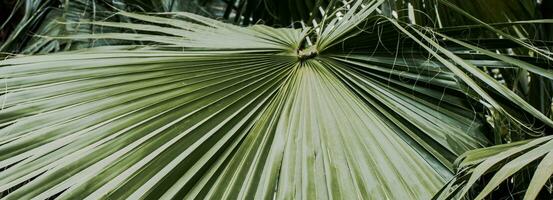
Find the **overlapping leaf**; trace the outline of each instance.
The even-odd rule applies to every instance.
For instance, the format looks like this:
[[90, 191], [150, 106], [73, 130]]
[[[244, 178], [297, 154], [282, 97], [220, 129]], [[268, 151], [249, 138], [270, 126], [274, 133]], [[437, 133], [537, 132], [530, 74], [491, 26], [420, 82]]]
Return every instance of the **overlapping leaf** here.
[[[386, 199], [429, 199], [452, 177], [453, 161], [463, 152], [488, 145], [483, 114], [487, 105], [500, 110], [505, 107], [488, 96], [494, 91], [505, 91], [504, 87], [478, 73], [473, 63], [498, 60], [468, 60], [440, 45], [414, 27], [404, 28], [396, 22], [375, 16], [375, 11], [384, 1], [355, 2], [341, 18], [328, 19], [316, 30], [276, 29], [264, 26], [238, 27], [188, 13], [165, 13], [145, 15], [122, 12], [116, 13], [135, 22], [80, 22], [129, 31], [71, 35], [60, 39], [113, 39], [145, 42], [146, 46], [109, 46], [47, 55], [13, 58], [0, 62], [2, 108], [0, 114], [0, 190], [4, 199], [50, 198], [67, 199], [183, 199]], [[316, 56], [300, 59], [305, 37], [315, 35], [317, 40], [311, 48]], [[546, 125], [552, 123], [523, 102], [519, 105]], [[496, 114], [514, 123], [521, 118], [506, 111]], [[389, 28], [385, 36], [370, 29], [383, 25]], [[503, 94], [508, 102], [521, 103], [511, 93]], [[404, 37], [413, 48], [403, 48]], [[351, 43], [358, 43], [357, 48], [349, 48]]]
[[[471, 198], [475, 199], [483, 199], [488, 196], [499, 198], [503, 198], [508, 195], [515, 198], [525, 199], [545, 199], [549, 195], [545, 191], [540, 193], [544, 187], [550, 187], [550, 182], [553, 172], [553, 152], [553, 141], [551, 136], [509, 144], [501, 145], [470, 151], [459, 158], [459, 167], [461, 175], [459, 175], [449, 183], [440, 193], [437, 199], [454, 199], [466, 196], [469, 191], [477, 188], [481, 191], [474, 191], [476, 195]], [[508, 184], [511, 188], [511, 192], [499, 191], [492, 191], [503, 184]], [[517, 183], [525, 178], [529, 172], [532, 172], [531, 179], [527, 185]], [[490, 176], [490, 182], [483, 182], [481, 186], [476, 186], [479, 179], [486, 175]]]

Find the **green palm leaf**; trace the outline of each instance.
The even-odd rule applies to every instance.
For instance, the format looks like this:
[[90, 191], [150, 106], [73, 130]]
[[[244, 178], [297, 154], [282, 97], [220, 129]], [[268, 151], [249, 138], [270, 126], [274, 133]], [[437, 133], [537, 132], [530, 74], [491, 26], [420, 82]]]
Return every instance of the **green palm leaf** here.
[[[552, 157], [553, 141], [551, 136], [548, 136], [532, 140], [528, 140], [510, 144], [501, 145], [470, 151], [460, 157], [458, 166], [460, 174], [447, 185], [440, 193], [437, 199], [447, 199], [463, 197], [471, 190], [475, 190], [473, 199], [482, 199], [492, 193], [492, 197], [501, 198], [505, 195], [500, 192], [491, 192], [503, 184], [509, 184], [513, 194], [510, 194], [514, 197], [527, 200], [525, 199], [547, 198], [545, 193], [540, 195], [540, 191], [546, 186], [551, 178], [553, 171]], [[485, 175], [491, 176], [490, 180], [481, 184], [476, 184], [478, 180]], [[518, 182], [524, 183], [524, 179], [528, 176], [525, 173], [533, 172], [528, 185], [518, 184]]]
[[[120, 12], [118, 16], [128, 18], [130, 22], [79, 22], [79, 24], [113, 28], [105, 32], [43, 38], [54, 39], [142, 42], [147, 45], [114, 45], [46, 55], [11, 58], [0, 62], [1, 85], [0, 136], [0, 190], [4, 199], [56, 198], [61, 199], [183, 199], [386, 199], [429, 199], [453, 176], [454, 160], [467, 151], [490, 145], [489, 138], [502, 136], [501, 125], [511, 123], [523, 133], [550, 130], [552, 121], [478, 68], [482, 63], [501, 62], [521, 65], [525, 69], [550, 75], [550, 70], [506, 56], [493, 56], [474, 60], [461, 58], [463, 52], [454, 51], [433, 40], [424, 29], [375, 14], [384, 0], [349, 3], [342, 16], [324, 18], [318, 27], [299, 29], [277, 29], [264, 26], [238, 27], [189, 13], [161, 13], [148, 15]], [[491, 131], [485, 124], [484, 111], [491, 111], [496, 131]], [[480, 48], [464, 41], [453, 41], [472, 50]], [[513, 111], [504, 105], [514, 104], [521, 109]], [[414, 47], [403, 49], [398, 39]], [[526, 123], [528, 118], [537, 122], [534, 126]], [[306, 41], [316, 39], [311, 47]]]

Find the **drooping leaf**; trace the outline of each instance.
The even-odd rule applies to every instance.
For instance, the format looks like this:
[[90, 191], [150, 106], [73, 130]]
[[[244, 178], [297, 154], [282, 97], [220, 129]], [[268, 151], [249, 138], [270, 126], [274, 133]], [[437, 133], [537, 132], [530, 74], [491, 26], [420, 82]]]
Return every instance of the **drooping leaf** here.
[[[438, 197], [438, 199], [453, 199], [465, 197], [473, 199], [483, 199], [487, 197], [504, 198], [508, 196], [516, 198], [533, 199], [540, 199], [550, 197], [546, 188], [551, 186], [550, 180], [552, 176], [551, 153], [553, 149], [553, 141], [551, 136], [509, 144], [501, 145], [470, 151], [459, 158], [459, 174], [446, 186]], [[512, 193], [496, 192], [492, 191], [503, 184], [508, 184]], [[518, 182], [524, 183], [524, 179], [530, 171], [531, 173], [531, 179], [528, 184], [518, 184]], [[489, 174], [490, 180], [477, 185], [478, 180], [484, 177]], [[475, 190], [473, 197], [466, 196], [470, 190]]]

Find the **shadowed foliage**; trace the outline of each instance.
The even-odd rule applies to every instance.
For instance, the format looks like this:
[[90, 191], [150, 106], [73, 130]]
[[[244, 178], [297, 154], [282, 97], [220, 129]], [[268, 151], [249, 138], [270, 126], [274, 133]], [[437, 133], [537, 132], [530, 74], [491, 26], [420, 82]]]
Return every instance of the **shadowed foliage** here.
[[[230, 0], [223, 3], [216, 1], [17, 1], [22, 5], [37, 5], [26, 12], [1, 46], [7, 58], [0, 63], [0, 190], [2, 199], [345, 199], [501, 199], [510, 197], [538, 199], [551, 197], [551, 174], [553, 122], [551, 118], [552, 54], [548, 49], [553, 43], [547, 34], [553, 19], [544, 19], [537, 3], [529, 1], [407, 1], [375, 0], [343, 2], [333, 1], [278, 1]], [[486, 12], [486, 8], [497, 8], [501, 14]], [[35, 36], [24, 34], [24, 30], [34, 30]]]

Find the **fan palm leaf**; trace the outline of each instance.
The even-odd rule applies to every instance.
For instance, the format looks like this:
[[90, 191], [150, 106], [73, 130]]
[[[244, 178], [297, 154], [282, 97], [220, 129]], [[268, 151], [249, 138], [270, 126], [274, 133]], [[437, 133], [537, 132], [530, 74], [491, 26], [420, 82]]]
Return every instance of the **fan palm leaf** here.
[[[462, 51], [456, 51], [434, 39], [432, 31], [376, 14], [384, 0], [372, 1], [356, 1], [340, 16], [324, 18], [317, 27], [301, 29], [273, 28], [261, 25], [239, 27], [189, 13], [136, 14], [120, 11], [117, 15], [131, 20], [124, 22], [79, 22], [118, 31], [41, 38], [71, 40], [111, 40], [141, 42], [147, 45], [115, 45], [44, 55], [15, 57], [0, 62], [1, 86], [0, 137], [0, 188], [4, 199], [56, 198], [61, 199], [159, 199], [259, 199], [429, 199], [453, 176], [454, 160], [465, 152], [492, 144], [488, 138], [501, 138], [506, 124], [516, 124], [512, 128], [523, 133], [533, 133], [551, 130], [553, 122], [510, 90], [478, 69], [490, 62], [516, 64], [548, 77], [551, 71], [507, 56], [490, 56], [466, 60]], [[452, 40], [462, 47], [474, 50], [481, 48], [466, 41]], [[484, 112], [490, 112], [495, 130], [487, 129]], [[314, 38], [312, 47], [307, 41]]]

